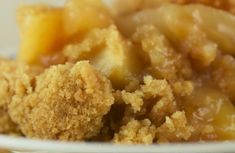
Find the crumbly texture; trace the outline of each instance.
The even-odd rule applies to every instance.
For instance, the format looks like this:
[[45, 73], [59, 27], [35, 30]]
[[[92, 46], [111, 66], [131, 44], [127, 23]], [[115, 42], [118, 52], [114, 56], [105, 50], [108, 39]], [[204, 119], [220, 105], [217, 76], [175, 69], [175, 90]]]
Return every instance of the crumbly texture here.
[[9, 113], [14, 122], [18, 124], [23, 133], [28, 137], [34, 138], [68, 140], [81, 140], [88, 139], [98, 134], [102, 125], [102, 118], [110, 109], [110, 107], [113, 103], [114, 99], [112, 93], [111, 83], [102, 75], [93, 69], [88, 62], [80, 62], [74, 65], [72, 64], [60, 65], [51, 67], [40, 75], [36, 77], [35, 86], [34, 90], [26, 96], [19, 95], [15, 95], [9, 106]]
[[192, 134], [194, 130], [194, 128], [188, 124], [186, 117], [184, 112], [177, 111], [170, 117], [166, 117], [165, 123], [164, 123], [159, 127], [157, 129], [156, 136], [159, 143], [168, 142], [174, 142], [185, 141], [189, 139]]
[[139, 73], [142, 66], [139, 62], [139, 58], [137, 56], [137, 51], [134, 50], [132, 43], [123, 37], [116, 26], [117, 25], [111, 25], [106, 28], [96, 28], [92, 30], [86, 36], [80, 43], [75, 44], [71, 44], [65, 47], [65, 48], [62, 52], [66, 59], [70, 62], [75, 62], [81, 60], [89, 60], [92, 65], [97, 69], [108, 77], [112, 82], [113, 88], [123, 88], [130, 80], [136, 79], [136, 75]]
[[0, 79], [0, 86], [1, 90], [0, 95], [0, 115], [1, 113], [0, 120], [1, 124], [0, 129], [0, 133], [7, 134], [9, 134], [20, 135], [21, 133], [18, 127], [18, 125], [13, 122], [10, 117], [8, 113], [8, 104], [12, 101], [12, 97], [16, 94], [20, 95], [24, 95], [31, 92], [33, 89], [32, 85], [31, 87], [31, 82], [36, 74], [40, 72], [40, 69], [36, 68], [31, 68], [28, 66], [19, 62], [14, 61], [6, 59], [0, 59], [0, 72], [1, 70]]
[[114, 143], [125, 144], [149, 144], [153, 143], [154, 137], [155, 139], [156, 128], [155, 126], [151, 124], [150, 120], [146, 119], [141, 121], [132, 119], [126, 125], [122, 126], [119, 132], [114, 135], [114, 139], [113, 140]]
[[150, 63], [148, 70], [151, 74], [157, 78], [163, 79], [167, 79], [169, 81], [174, 81], [183, 78], [189, 79], [192, 75], [192, 69], [189, 61], [184, 55], [177, 52], [170, 44], [166, 37], [153, 25], [145, 25], [143, 26], [138, 27], [132, 38], [135, 43], [139, 43], [141, 46], [143, 50], [145, 56], [147, 56], [148, 61], [146, 61]]
[[173, 94], [172, 88], [166, 80], [157, 80], [150, 76], [145, 76], [144, 79], [144, 84], [139, 86], [141, 87], [140, 88], [132, 92], [128, 92], [124, 90], [119, 93], [117, 90], [117, 94], [119, 94], [119, 100], [123, 101], [127, 106], [127, 108], [124, 117], [124, 121], [127, 121], [134, 117], [138, 118], [145, 117], [149, 118], [155, 125], [159, 125], [163, 122], [165, 117], [168, 115], [170, 115], [177, 110], [177, 108], [175, 98]]
[[0, 77], [1, 84], [0, 85], [2, 89], [4, 89], [0, 94], [1, 98], [1, 102], [0, 105], [4, 105], [9, 103], [10, 102], [13, 95], [16, 94], [24, 95], [33, 91], [31, 84], [34, 77], [37, 73], [40, 73], [40, 69], [34, 68], [29, 67], [29, 66], [22, 63], [11, 60], [5, 59], [0, 59], [0, 68], [1, 72]]
[[11, 119], [9, 115], [6, 107], [1, 107], [0, 110], [0, 133], [2, 134], [17, 135], [21, 135], [20, 129], [18, 128], [17, 124], [14, 123]]

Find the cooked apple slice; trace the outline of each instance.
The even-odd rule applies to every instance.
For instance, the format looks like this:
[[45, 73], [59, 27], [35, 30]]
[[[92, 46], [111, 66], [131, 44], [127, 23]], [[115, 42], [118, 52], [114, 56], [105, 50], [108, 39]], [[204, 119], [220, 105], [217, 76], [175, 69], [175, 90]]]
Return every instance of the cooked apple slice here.
[[70, 0], [65, 4], [64, 21], [66, 33], [66, 34], [70, 36], [73, 36], [77, 34], [78, 36], [82, 34], [83, 33], [87, 32], [93, 28], [100, 27], [105, 27], [111, 24], [112, 20], [107, 9], [105, 7], [101, 0]]
[[[215, 42], [223, 53], [227, 53], [235, 55], [234, 45], [235, 43], [235, 18], [232, 14], [216, 9], [200, 5], [190, 5], [184, 6], [173, 4], [165, 4], [158, 8], [145, 10], [129, 16], [124, 18], [120, 18], [117, 22], [118, 22], [118, 26], [122, 32], [128, 36], [134, 33], [135, 29], [140, 25], [145, 24], [153, 24], [159, 28], [167, 37], [172, 42], [177, 46], [180, 45], [181, 47], [193, 45], [200, 48], [197, 50], [210, 49], [204, 52], [215, 52], [216, 46], [211, 41]], [[189, 40], [191, 36], [197, 38], [196, 43], [192, 43], [195, 41], [185, 42], [185, 39]]]
[[225, 53], [229, 53], [230, 54], [235, 55], [234, 45], [235, 41], [235, 18], [232, 14], [219, 10], [213, 8], [207, 7], [200, 5], [192, 5], [188, 7], [184, 7], [187, 12], [193, 16], [193, 18], [198, 25], [201, 26], [209, 38], [210, 39], [218, 44], [219, 48]]
[[20, 7], [17, 13], [17, 17], [20, 30], [21, 42], [20, 51], [18, 57], [21, 61], [31, 64], [38, 63], [41, 55], [48, 54], [52, 52], [56, 51], [63, 46], [64, 38], [62, 14], [63, 10], [59, 8], [53, 8], [49, 6], [39, 5], [33, 6], [26, 6]]
[[219, 91], [211, 87], [201, 87], [196, 89], [192, 95], [187, 98], [186, 99], [185, 105], [186, 115], [191, 122], [198, 130], [201, 139], [205, 139], [205, 140], [214, 138], [220, 140], [227, 140], [231, 139], [231, 140], [235, 138], [235, 108], [231, 102], [228, 97]]
[[235, 104], [235, 67], [235, 58], [229, 55], [225, 55], [225, 56], [218, 58], [214, 64], [213, 65], [213, 73], [212, 77], [215, 82], [215, 84], [217, 84], [223, 92], [227, 94], [232, 102]]

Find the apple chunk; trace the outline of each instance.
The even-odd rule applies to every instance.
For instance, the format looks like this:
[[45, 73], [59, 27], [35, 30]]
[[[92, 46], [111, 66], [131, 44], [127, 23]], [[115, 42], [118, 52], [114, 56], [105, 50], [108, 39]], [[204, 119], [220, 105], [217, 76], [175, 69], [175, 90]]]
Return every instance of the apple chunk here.
[[59, 50], [63, 46], [64, 40], [63, 23], [62, 16], [63, 10], [59, 8], [54, 8], [49, 6], [39, 5], [33, 6], [24, 6], [19, 8], [17, 14], [17, 18], [20, 29], [20, 36], [21, 40], [20, 51], [18, 56], [19, 60], [29, 64], [35, 64], [39, 62], [40, 56]]
[[221, 140], [231, 140], [235, 138], [235, 108], [227, 96], [218, 90], [217, 90], [212, 87], [201, 87], [196, 89], [193, 93], [193, 94], [186, 98], [185, 104], [184, 107], [188, 118], [194, 126], [195, 127], [200, 129], [200, 136], [202, 140], [214, 139], [210, 135], [212, 134], [216, 136], [214, 138]]
[[76, 37], [76, 35], [78, 35], [77, 37], [89, 31], [94, 28], [99, 27], [101, 28], [110, 25], [111, 22], [112, 24], [112, 20], [108, 12], [108, 11], [101, 1], [102, 0], [69, 0], [65, 5], [64, 18], [64, 22], [66, 34], [67, 35], [71, 37]]

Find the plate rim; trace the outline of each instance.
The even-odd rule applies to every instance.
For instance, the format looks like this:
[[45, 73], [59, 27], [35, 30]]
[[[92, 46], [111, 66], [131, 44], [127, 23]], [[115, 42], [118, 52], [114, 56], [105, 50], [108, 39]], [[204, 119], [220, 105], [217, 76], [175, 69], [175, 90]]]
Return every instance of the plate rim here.
[[211, 153], [231, 152], [231, 153], [235, 151], [235, 141], [214, 142], [200, 143], [178, 143], [170, 144], [138, 145], [121, 145], [106, 143], [82, 142], [67, 142], [47, 140], [38, 140], [19, 137], [14, 137], [10, 136], [0, 135], [0, 148], [7, 149], [22, 151], [34, 151], [65, 152], [74, 153], [78, 152], [89, 153], [87, 152], [94, 153], [100, 152], [107, 153], [117, 152], [120, 153], [159, 153], [186, 153], [190, 152]]

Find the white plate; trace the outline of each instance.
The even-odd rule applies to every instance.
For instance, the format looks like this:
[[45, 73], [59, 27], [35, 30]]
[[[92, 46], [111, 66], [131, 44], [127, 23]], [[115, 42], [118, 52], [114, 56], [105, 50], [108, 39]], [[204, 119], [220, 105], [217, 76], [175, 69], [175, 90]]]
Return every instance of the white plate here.
[[116, 153], [235, 153], [235, 142], [229, 142], [207, 143], [201, 144], [197, 143], [193, 144], [175, 144], [155, 145], [151, 145], [147, 146], [143, 145], [116, 145], [104, 143], [85, 143], [79, 142], [75, 143], [69, 142], [47, 141], [33, 140], [22, 138], [15, 138], [7, 136], [0, 136], [0, 147], [7, 149], [13, 150], [16, 152], [30, 152], [61, 153]]

